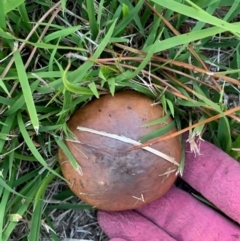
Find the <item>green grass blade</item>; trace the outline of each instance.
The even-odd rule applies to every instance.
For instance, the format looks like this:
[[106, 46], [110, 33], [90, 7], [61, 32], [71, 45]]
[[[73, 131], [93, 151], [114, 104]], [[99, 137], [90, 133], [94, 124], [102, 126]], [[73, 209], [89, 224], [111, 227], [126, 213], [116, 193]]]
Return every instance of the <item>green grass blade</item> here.
[[69, 27], [68, 28], [64, 28], [60, 30], [52, 32], [45, 36], [43, 40], [45, 42], [43, 43], [47, 43], [51, 41], [56, 39], [60, 39], [72, 34], [78, 30], [81, 29], [81, 26], [79, 25], [75, 26]]
[[119, 35], [120, 33], [124, 31], [126, 27], [132, 20], [136, 15], [137, 17], [137, 14], [142, 7], [144, 3], [145, 0], [139, 0], [136, 6], [130, 11], [128, 16], [121, 21], [116, 27], [114, 31], [114, 34], [113, 34], [115, 37]]
[[[1, 130], [1, 134], [7, 135], [8, 137], [8, 133], [9, 134], [11, 130], [15, 120], [16, 114], [11, 115], [7, 116], [7, 119], [6, 117], [4, 124], [6, 125], [3, 125]], [[0, 139], [0, 154], [2, 154], [5, 143], [5, 140]]]
[[85, 63], [81, 65], [78, 69], [71, 73], [70, 72], [68, 77], [71, 82], [80, 82], [85, 79], [84, 78], [84, 77], [89, 69], [94, 65], [94, 62], [91, 60], [96, 60], [101, 54], [102, 53], [109, 42], [112, 36], [113, 32], [115, 28], [116, 22], [118, 20], [114, 20], [114, 21], [103, 39], [102, 40], [97, 49], [91, 58], [92, 59], [85, 62]]
[[103, 11], [104, 5], [103, 7], [105, 0], [101, 0], [98, 7], [98, 8], [97, 23], [99, 27], [101, 25], [102, 15], [103, 15]]
[[239, 161], [240, 161], [239, 159], [240, 157], [240, 148], [239, 150], [240, 144], [240, 136], [238, 136], [232, 144], [232, 148], [234, 148], [236, 149], [232, 149], [230, 153], [229, 154], [234, 158]]
[[141, 126], [142, 127], [147, 127], [163, 123], [169, 118], [169, 115], [168, 114], [160, 118], [147, 123]]
[[189, 0], [184, 0], [189, 3], [190, 3], [195, 7], [190, 7], [181, 3], [179, 3], [173, 0], [150, 0], [153, 2], [166, 8], [171, 10], [182, 14], [197, 20], [216, 26], [225, 30], [226, 31], [230, 31], [234, 33], [238, 33], [239, 32], [239, 28], [233, 24], [231, 24], [225, 21], [211, 15], [193, 3]]
[[23, 91], [23, 94], [28, 111], [31, 121], [32, 124], [37, 134], [38, 134], [39, 126], [39, 122], [37, 113], [34, 102], [32, 92], [30, 87], [25, 69], [20, 54], [19, 50], [16, 50], [14, 53], [15, 64], [19, 77], [20, 84]]
[[99, 98], [99, 94], [95, 83], [93, 82], [92, 82], [89, 84], [88, 85], [89, 88], [96, 97], [97, 98]]
[[34, 209], [31, 221], [31, 226], [29, 235], [28, 240], [35, 241], [39, 241], [41, 223], [41, 219], [43, 210], [43, 203], [44, 205], [43, 199], [40, 199]]
[[6, 86], [1, 78], [0, 79], [0, 86], [5, 92], [8, 96], [9, 98], [10, 96], [10, 94]]
[[7, 205], [10, 193], [7, 189], [4, 189], [4, 191], [2, 195], [1, 194], [0, 210], [1, 215], [0, 216], [0, 240], [3, 240], [2, 236], [3, 232], [3, 230], [5, 223], [5, 218], [6, 220], [5, 213], [5, 209]]
[[149, 47], [147, 54], [144, 59], [133, 73], [130, 77], [130, 79], [131, 79], [138, 75], [149, 63], [149, 62], [151, 59], [155, 51], [156, 47], [159, 43], [159, 40], [157, 39], [154, 44]]
[[91, 31], [92, 35], [92, 39], [95, 40], [98, 34], [98, 28], [97, 21], [95, 17], [95, 11], [94, 4], [94, 0], [87, 0], [86, 2], [87, 10], [89, 21]]
[[56, 205], [48, 205], [48, 207], [46, 208], [51, 209], [55, 209], [70, 210], [74, 209], [78, 210], [87, 209], [92, 209], [93, 207], [87, 204], [58, 204]]
[[26, 1], [24, 0], [0, 0], [2, 1], [4, 6], [4, 10], [5, 14], [4, 15], [12, 10], [13, 10], [19, 6]]
[[223, 117], [225, 118], [220, 118], [218, 128], [217, 137], [220, 143], [221, 143], [221, 147], [225, 152], [229, 153], [231, 151], [232, 143], [231, 136], [231, 132], [229, 124], [227, 117]]
[[[19, 13], [21, 17], [21, 19], [29, 30], [30, 31], [32, 27], [30, 21], [26, 7], [26, 6], [24, 3], [20, 5], [19, 4], [18, 9]], [[36, 33], [33, 34], [37, 37], [38, 37]]]
[[14, 188], [18, 187], [20, 185], [25, 183], [38, 176], [39, 169], [35, 170], [31, 172], [28, 172], [28, 173], [20, 177], [16, 180], [13, 181], [12, 186]]
[[64, 15], [66, 8], [66, 6], [67, 0], [61, 0], [61, 4], [62, 10], [63, 15]]
[[[181, 151], [182, 149], [181, 155], [181, 159], [178, 169], [178, 171], [181, 177], [183, 175], [185, 164], [185, 154], [186, 156], [185, 147], [185, 143], [183, 135], [180, 135], [179, 137], [181, 145]], [[176, 115], [175, 120], [177, 130], [181, 130], [182, 129], [181, 126], [181, 121], [178, 115], [177, 117]]]
[[[9, 199], [11, 192], [2, 186], [0, 185], [1, 188], [0, 189], [1, 190], [0, 193], [1, 198], [0, 201], [0, 214], [1, 212], [0, 219], [0, 240], [2, 240], [2, 235], [5, 224], [6, 216], [6, 211]], [[0, 178], [7, 176], [8, 174], [8, 163], [6, 162], [4, 162], [2, 166], [3, 170], [1, 174], [2, 174], [2, 177]], [[10, 178], [13, 179], [13, 176]], [[10, 181], [11, 183], [11, 180]]]
[[76, 160], [72, 153], [70, 151], [65, 144], [59, 137], [55, 137], [55, 139], [58, 145], [64, 153], [68, 158], [68, 159], [72, 166], [77, 172], [82, 173], [82, 170], [79, 164]]
[[[69, 67], [71, 66], [69, 65], [64, 71], [61, 69], [60, 69], [63, 73], [62, 78], [65, 89], [73, 93], [83, 95], [87, 95], [92, 96], [93, 94], [91, 90], [91, 89], [84, 87], [78, 85], [73, 83], [68, 80], [67, 72]], [[59, 68], [62, 68], [60, 64], [58, 63]]]
[[[25, 194], [28, 198], [27, 197], [23, 203], [20, 202], [21, 205], [18, 207], [13, 209], [12, 211], [13, 213], [11, 214], [17, 214], [21, 216], [26, 212], [30, 205], [35, 194], [36, 188], [39, 184], [39, 180], [32, 185], [32, 186]], [[3, 233], [3, 237], [2, 241], [9, 241], [9, 237], [16, 226], [17, 224], [17, 222], [10, 221], [7, 226]]]
[[38, 161], [39, 162], [40, 162], [43, 167], [44, 167], [52, 173], [59, 177], [60, 178], [64, 180], [61, 176], [49, 167], [46, 162], [38, 151], [30, 137], [25, 127], [22, 117], [21, 113], [19, 112], [17, 116], [18, 123], [20, 131], [27, 145], [31, 152]]
[[0, 37], [5, 39], [9, 39], [13, 40], [16, 39], [13, 35], [7, 32], [5, 32], [3, 28], [0, 28]]
[[[33, 208], [34, 212], [37, 207], [39, 203], [40, 201], [41, 203], [41, 196], [42, 198], [49, 184], [56, 176], [53, 174], [51, 173], [45, 177], [42, 181], [40, 186], [35, 196]], [[56, 170], [55, 168], [55, 172], [58, 173], [60, 172], [60, 168], [59, 166]]]
[[174, 106], [172, 102], [168, 99], [166, 97], [166, 102], [169, 108], [170, 112], [173, 117], [175, 116], [174, 110]]
[[4, 12], [5, 5], [3, 0], [1, 0], [0, 3], [0, 28], [5, 29], [6, 29], [6, 25], [5, 14], [5, 10]]
[[172, 122], [154, 131], [153, 131], [150, 133], [144, 136], [139, 139], [139, 142], [143, 143], [149, 140], [160, 136], [168, 132], [174, 128], [175, 126], [175, 124], [172, 120]]
[[[17, 98], [11, 106], [10, 104], [10, 108], [3, 114], [7, 116], [15, 114], [18, 110], [22, 109], [26, 103], [25, 102], [24, 95], [21, 95], [18, 99]], [[32, 93], [33, 92], [36, 90], [36, 89], [39, 83], [39, 80], [37, 80], [32, 83], [30, 87]]]
[[112, 95], [113, 97], [114, 95], [116, 86], [115, 82], [115, 78], [112, 77], [112, 78], [107, 79], [108, 84], [109, 86], [110, 92]]
[[[160, 42], [155, 47], [154, 53], [157, 53], [183, 44], [187, 44], [194, 41], [203, 39], [220, 33], [225, 32], [225, 30], [221, 28], [217, 27], [213, 27], [209, 28], [192, 32], [186, 34], [182, 34], [178, 36], [172, 37], [170, 39], [166, 39]], [[147, 52], [151, 49], [152, 45], [149, 46], [143, 49], [143, 51]], [[239, 28], [240, 27], [240, 23], [235, 23], [232, 25], [234, 25]]]

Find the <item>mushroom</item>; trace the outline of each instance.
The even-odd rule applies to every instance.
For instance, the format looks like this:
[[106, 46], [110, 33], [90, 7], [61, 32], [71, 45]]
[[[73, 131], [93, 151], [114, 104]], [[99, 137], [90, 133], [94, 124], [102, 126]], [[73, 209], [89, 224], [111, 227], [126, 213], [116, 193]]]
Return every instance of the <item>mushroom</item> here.
[[[164, 195], [174, 183], [177, 177], [178, 164], [181, 158], [181, 146], [178, 136], [165, 141], [154, 144], [149, 148], [164, 154], [174, 161], [172, 162], [145, 149], [140, 148], [135, 150], [128, 150], [134, 146], [121, 139], [123, 136], [136, 142], [142, 137], [165, 126], [173, 121], [170, 117], [163, 123], [148, 126], [147, 123], [160, 118], [165, 114], [163, 108], [159, 105], [152, 105], [152, 100], [144, 95], [134, 91], [123, 91], [115, 93], [114, 97], [109, 94], [93, 100], [77, 110], [70, 118], [67, 124], [75, 138], [65, 140], [66, 145], [79, 164], [82, 170], [82, 174], [75, 170], [62, 150], [59, 147], [58, 156], [62, 172], [71, 190], [83, 201], [99, 209], [111, 211], [116, 211], [134, 209], [151, 202]], [[120, 140], [103, 135], [104, 133], [111, 134], [118, 136]], [[176, 127], [167, 132], [165, 135], [176, 132]], [[98, 132], [84, 131], [81, 127], [87, 128]]]

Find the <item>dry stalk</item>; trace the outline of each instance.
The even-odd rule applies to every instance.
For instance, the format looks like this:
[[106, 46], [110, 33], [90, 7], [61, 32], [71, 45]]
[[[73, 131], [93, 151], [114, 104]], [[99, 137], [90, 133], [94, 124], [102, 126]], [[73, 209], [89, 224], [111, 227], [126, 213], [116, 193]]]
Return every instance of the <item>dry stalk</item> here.
[[224, 112], [222, 113], [224, 114], [218, 114], [213, 116], [209, 118], [192, 125], [188, 127], [171, 134], [151, 140], [143, 144], [134, 147], [129, 149], [129, 151], [130, 151], [145, 147], [145, 146], [149, 146], [159, 142], [167, 140], [180, 135], [198, 126], [200, 126], [206, 124], [210, 122], [218, 119], [224, 116], [228, 116], [233, 113], [237, 111], [240, 111], [240, 106], [233, 108]]
[[[45, 13], [42, 17], [36, 24], [32, 29], [28, 35], [25, 40], [28, 41], [34, 33], [39, 26], [50, 13], [55, 9], [56, 9], [55, 13], [54, 13], [49, 22], [50, 23], [53, 21], [57, 13], [61, 10], [61, 2], [58, 2]], [[12, 57], [8, 64], [1, 75], [0, 78], [4, 78], [10, 69], [12, 65], [14, 62], [14, 58]], [[35, 47], [32, 52], [28, 59], [27, 63], [25, 64], [25, 68], [26, 70], [28, 66], [31, 61], [34, 54], [36, 50], [36, 47]], [[9, 93], [10, 93], [10, 97], [11, 96], [17, 87], [19, 83], [20, 82], [15, 82], [12, 88]], [[43, 38], [49, 26], [46, 26], [38, 40], [38, 43]], [[22, 51], [26, 44], [27, 43], [23, 42], [18, 49], [20, 53]], [[2, 113], [5, 107], [5, 105], [2, 105], [1, 109], [0, 107], [0, 113]], [[54, 18], [53, 17], [54, 15]]]
[[[102, 131], [98, 131], [93, 129], [80, 126], [78, 126], [77, 129], [81, 131], [89, 132], [95, 134], [108, 137], [114, 139], [127, 143], [131, 144], [135, 146], [140, 146], [141, 144], [141, 143], [131, 139], [127, 137], [109, 133]], [[172, 157], [161, 152], [150, 147], [145, 146], [145, 147], [141, 148], [143, 149], [150, 152], [155, 155], [156, 155], [177, 166], [179, 166], [179, 163]]]

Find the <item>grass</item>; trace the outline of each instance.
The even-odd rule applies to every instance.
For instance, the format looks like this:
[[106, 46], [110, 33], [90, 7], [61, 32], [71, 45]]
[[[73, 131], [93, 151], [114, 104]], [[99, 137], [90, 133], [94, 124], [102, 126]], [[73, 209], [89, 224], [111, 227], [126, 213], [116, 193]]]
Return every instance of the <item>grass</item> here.
[[[239, 15], [240, 3], [236, 0], [183, 1], [169, 0], [136, 1], [126, 0], [71, 1], [62, 0], [58, 2], [46, 1], [2, 0], [0, 4], [0, 153], [0, 241], [15, 240], [60, 240], [60, 236], [66, 233], [67, 226], [58, 224], [63, 220], [77, 220], [78, 225], [86, 225], [86, 229], [75, 233], [72, 237], [85, 238], [96, 240], [104, 240], [104, 235], [96, 224], [95, 211], [87, 205], [76, 199], [72, 193], [66, 190], [66, 184], [61, 175], [56, 156], [58, 146], [64, 147], [63, 138], [67, 132], [66, 121], [74, 110], [93, 98], [99, 98], [102, 94], [115, 92], [126, 88], [130, 88], [145, 94], [161, 104], [169, 115], [173, 116], [181, 133], [192, 130], [194, 135], [201, 135], [221, 148], [235, 158], [240, 161], [240, 99], [240, 72]], [[147, 141], [145, 145], [161, 140], [160, 131], [144, 137], [142, 141]], [[74, 167], [80, 169], [73, 156], [65, 149]], [[76, 214], [82, 218], [76, 218]]]

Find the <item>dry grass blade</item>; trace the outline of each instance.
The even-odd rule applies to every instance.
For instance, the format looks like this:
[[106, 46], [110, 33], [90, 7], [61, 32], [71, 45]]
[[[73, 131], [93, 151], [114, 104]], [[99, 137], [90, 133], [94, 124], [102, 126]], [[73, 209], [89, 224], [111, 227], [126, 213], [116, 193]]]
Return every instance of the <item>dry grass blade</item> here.
[[[28, 35], [25, 40], [28, 41], [39, 26], [42, 21], [44, 21], [44, 20], [54, 9], [58, 8], [58, 13], [61, 9], [60, 4], [62, 3], [58, 2], [46, 12], [43, 16], [38, 22], [32, 29]], [[4, 70], [0, 77], [0, 78], [4, 78], [10, 69], [14, 62], [14, 58], [12, 58], [5, 69]], [[18, 84], [18, 82], [15, 82], [13, 86], [9, 92], [11, 96], [16, 88], [17, 88]], [[26, 64], [25, 63], [25, 68], [26, 70], [28, 66], [34, 54], [33, 54], [36, 50], [36, 48], [30, 56]], [[20, 53], [23, 50], [26, 44], [24, 43], [22, 43], [18, 49]], [[0, 109], [0, 113], [4, 110], [5, 106], [4, 104]], [[47, 26], [46, 29], [48, 28]], [[43, 37], [42, 35], [41, 37]]]
[[[69, 190], [66, 180], [62, 178], [56, 156], [58, 148], [62, 149], [75, 169], [80, 172], [80, 168], [74, 157], [69, 154], [64, 137], [70, 137], [66, 123], [74, 112], [92, 100], [103, 95], [129, 89], [139, 92], [152, 99], [152, 105], [161, 105], [165, 113], [172, 117], [179, 131], [172, 135], [164, 135], [159, 132], [150, 133], [146, 139], [135, 140], [107, 133], [126, 146], [124, 152], [140, 148], [150, 151], [166, 160], [174, 163], [173, 168], [157, 175], [164, 178], [174, 172], [182, 174], [184, 167], [185, 151], [182, 152], [182, 161], [178, 167], [172, 158], [154, 150], [154, 143], [166, 140], [190, 130], [189, 138], [200, 137], [216, 145], [235, 159], [240, 161], [240, 97], [240, 82], [239, 19], [239, 0], [227, 0], [194, 1], [194, 8], [191, 1], [161, 0], [144, 1], [128, 0], [95, 1], [91, 0], [71, 1], [26, 1], [2, 0], [0, 4], [0, 154], [0, 177], [7, 185], [0, 185], [0, 241], [26, 240], [30, 237], [32, 241], [55, 240], [66, 239], [104, 241], [109, 240], [98, 225], [96, 210], [80, 201]], [[14, 61], [13, 40], [21, 44], [17, 48], [18, 61]], [[7, 219], [12, 214], [19, 214], [22, 219], [17, 222], [12, 222]], [[144, 196], [134, 195], [135, 201], [144, 201]], [[193, 14], [197, 8], [201, 16], [197, 19]], [[36, 209], [38, 202], [43, 198], [43, 206]], [[33, 128], [39, 125], [38, 136]], [[30, 223], [39, 228], [30, 230]], [[95, 133], [94, 138], [104, 138]], [[44, 220], [41, 230], [39, 220]], [[24, 203], [21, 196], [28, 197]], [[221, 27], [219, 23], [226, 23], [225, 27]], [[67, 139], [73, 143], [78, 140]]]
[[[147, 2], [145, 4], [159, 17], [172, 32], [176, 35], [180, 35], [181, 33], [174, 28], [170, 22], [166, 19], [159, 13]], [[193, 46], [188, 45], [187, 47], [188, 49], [195, 57], [200, 63], [207, 72], [210, 72], [208, 68], [207, 68], [205, 64], [195, 51], [192, 47]], [[215, 79], [211, 76], [210, 77], [218, 90], [219, 91], [221, 91], [221, 87], [220, 86]]]
[[[170, 59], [166, 59], [158, 56], [153, 56], [152, 58], [152, 62], [153, 60], [174, 65], [180, 67], [185, 68], [192, 71], [205, 74], [209, 76], [215, 77], [215, 78], [224, 80], [225, 81], [238, 86], [240, 85], [240, 81], [222, 74], [216, 72], [208, 71], [199, 67], [187, 63], [174, 60]], [[141, 55], [146, 55], [146, 53], [140, 50], [135, 49], [118, 43], [115, 44], [115, 45], [120, 48], [129, 52]], [[124, 60], [130, 58], [140, 58], [138, 57], [131, 57], [123, 56], [125, 57], [119, 56], [119, 58], [113, 58], [113, 60], [117, 60], [119, 61]], [[100, 59], [97, 61], [104, 61], [104, 59]], [[110, 61], [110, 59], [106, 59], [106, 61]]]
[[[131, 144], [135, 146], [140, 146], [141, 144], [141, 143], [124, 136], [121, 135], [121, 136], [114, 134], [109, 133], [102, 131], [98, 131], [93, 129], [80, 126], [78, 126], [77, 129], [81, 131], [89, 132], [95, 134], [108, 137], [114, 139], [127, 143]], [[146, 147], [141, 148], [152, 153], [153, 154], [158, 156], [166, 160], [167, 161], [176, 165], [179, 166], [179, 163], [175, 161], [175, 159], [174, 158], [159, 151], [149, 147], [145, 146]]]
[[[169, 135], [162, 137], [157, 138], [154, 140], [152, 140], [138, 146], [134, 147], [130, 149], [129, 150], [129, 151], [141, 148], [148, 146], [150, 146], [156, 143], [167, 140], [180, 135], [190, 130], [191, 130], [196, 127], [209, 123], [222, 117], [223, 116], [228, 116], [233, 113], [239, 111], [240, 111], [240, 106], [239, 106], [232, 109], [226, 111], [222, 114], [218, 114], [209, 118], [199, 122], [181, 130]], [[240, 124], [240, 120], [239, 118], [239, 122]]]

